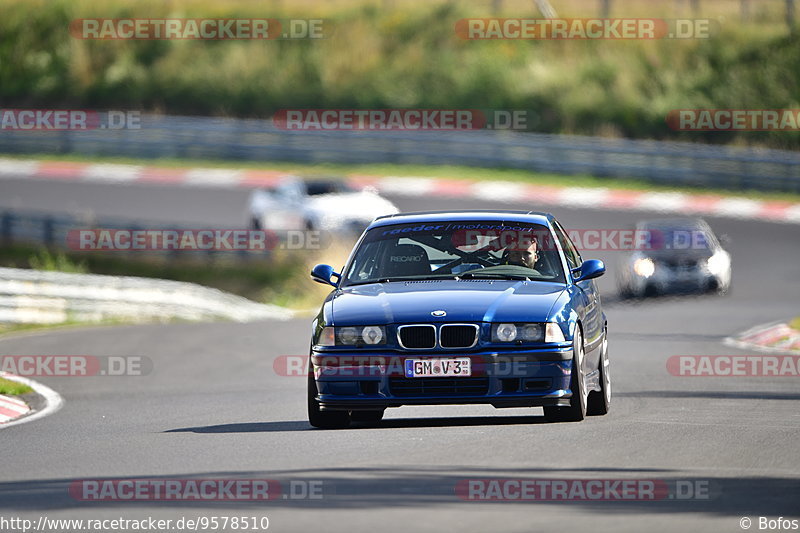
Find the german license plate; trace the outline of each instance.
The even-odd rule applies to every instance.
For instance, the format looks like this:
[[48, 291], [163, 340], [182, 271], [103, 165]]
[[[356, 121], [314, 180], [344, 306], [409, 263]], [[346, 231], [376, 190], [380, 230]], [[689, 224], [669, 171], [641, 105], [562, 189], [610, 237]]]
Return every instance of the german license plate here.
[[423, 377], [471, 377], [471, 360], [467, 357], [462, 358], [442, 358], [420, 359], [406, 359], [405, 364], [405, 376], [408, 378]]

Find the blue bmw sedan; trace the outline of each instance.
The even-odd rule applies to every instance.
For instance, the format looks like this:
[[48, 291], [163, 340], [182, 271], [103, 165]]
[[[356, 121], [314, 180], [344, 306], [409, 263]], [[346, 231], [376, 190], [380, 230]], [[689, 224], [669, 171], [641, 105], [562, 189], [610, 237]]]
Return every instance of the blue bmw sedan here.
[[542, 407], [548, 421], [581, 421], [588, 415], [607, 414], [611, 398], [606, 319], [594, 280], [606, 271], [600, 260], [583, 260], [560, 223], [550, 214], [525, 211], [410, 212], [378, 218], [364, 231], [341, 272], [328, 265], [317, 265], [311, 272], [313, 280], [333, 286], [313, 324], [308, 382], [308, 418], [313, 427], [342, 428], [353, 422], [375, 423], [381, 420], [386, 408], [407, 405], [490, 404], [496, 407]]

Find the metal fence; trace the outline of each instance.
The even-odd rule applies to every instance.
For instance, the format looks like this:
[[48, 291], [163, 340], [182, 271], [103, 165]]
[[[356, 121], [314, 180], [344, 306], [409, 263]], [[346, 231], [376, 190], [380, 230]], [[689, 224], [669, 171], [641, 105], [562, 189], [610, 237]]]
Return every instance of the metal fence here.
[[142, 115], [141, 129], [74, 131], [0, 131], [0, 152], [21, 153], [77, 154], [91, 156], [168, 157], [268, 161], [276, 160], [315, 163], [381, 163], [459, 165], [524, 169], [562, 174], [589, 174], [601, 177], [646, 179], [660, 184], [792, 192], [800, 192], [800, 153], [785, 151], [672, 142], [632, 140], [485, 130], [458, 132], [360, 131], [289, 131], [276, 128], [270, 120], [258, 120]]
[[245, 298], [191, 283], [157, 279], [41, 271], [28, 269], [0, 268], [0, 323], [60, 323], [69, 320], [83, 321], [122, 320], [137, 322], [160, 320], [215, 320], [222, 319], [243, 322], [266, 319], [288, 319], [294, 315], [291, 310], [273, 305], [256, 303]]
[[[108, 220], [100, 220], [84, 217], [60, 215], [56, 216], [37, 212], [5, 210], [0, 212], [0, 246], [10, 246], [16, 244], [36, 245], [51, 249], [79, 251], [79, 243], [71, 232], [84, 229], [125, 230], [132, 232], [138, 230], [162, 230], [164, 228], [136, 221]], [[179, 258], [207, 262], [213, 261], [238, 262], [254, 261], [260, 264], [273, 259], [273, 251], [269, 249], [261, 250], [238, 249], [234, 250], [209, 249], [205, 250], [143, 250], [133, 249], [108, 251], [100, 250], [91, 253], [113, 254], [118, 257], [124, 257], [128, 254], [169, 262]], [[170, 230], [193, 230], [170, 224]], [[275, 238], [282, 238], [281, 234], [275, 233]]]

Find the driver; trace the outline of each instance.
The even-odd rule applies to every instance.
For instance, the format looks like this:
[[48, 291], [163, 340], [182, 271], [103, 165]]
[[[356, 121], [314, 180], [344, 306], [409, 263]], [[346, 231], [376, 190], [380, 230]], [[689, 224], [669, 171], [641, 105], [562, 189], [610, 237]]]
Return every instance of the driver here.
[[534, 239], [528, 247], [523, 249], [518, 246], [511, 246], [507, 248], [504, 253], [504, 260], [503, 264], [524, 266], [531, 269], [535, 269], [535, 263], [539, 260], [538, 245], [536, 240]]

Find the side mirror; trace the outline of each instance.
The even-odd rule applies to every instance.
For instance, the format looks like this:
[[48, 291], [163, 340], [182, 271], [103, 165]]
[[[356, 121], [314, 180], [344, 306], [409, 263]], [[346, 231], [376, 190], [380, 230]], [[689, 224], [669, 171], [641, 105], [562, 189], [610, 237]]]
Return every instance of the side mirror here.
[[[330, 285], [337, 288], [341, 275], [335, 272], [332, 266], [325, 264], [318, 264], [311, 270], [311, 278], [316, 282]], [[336, 278], [336, 283], [331, 280], [332, 276]]]
[[573, 275], [575, 275], [575, 282], [593, 279], [602, 276], [606, 271], [603, 261], [594, 259], [584, 261], [580, 268], [573, 270]]

